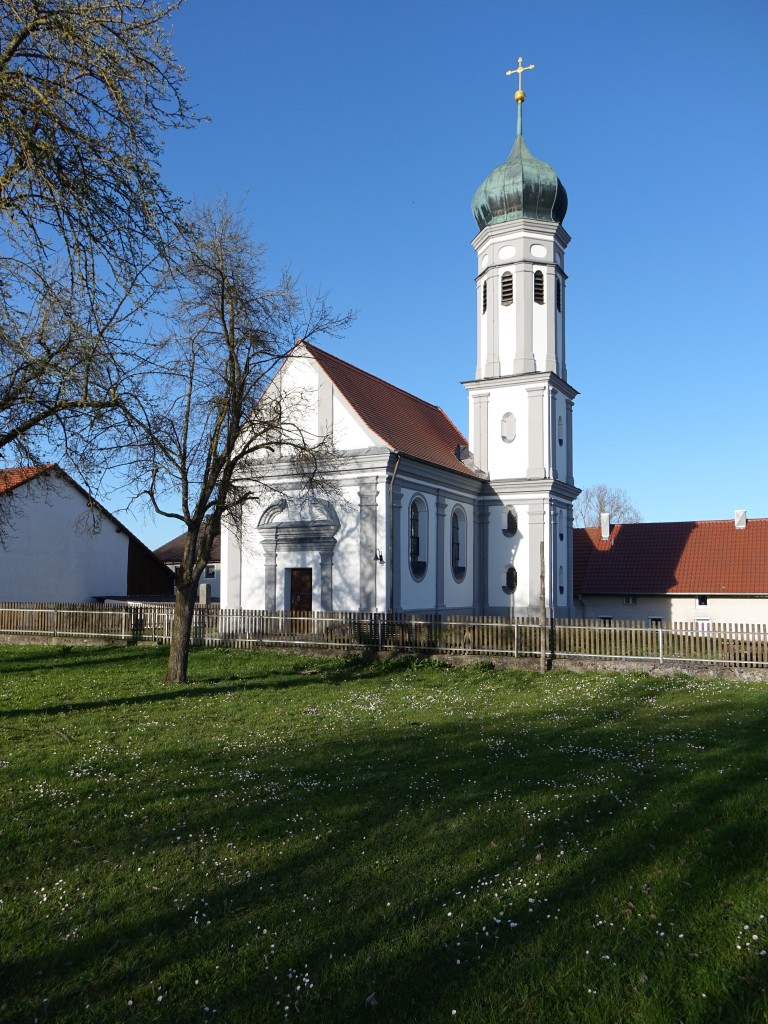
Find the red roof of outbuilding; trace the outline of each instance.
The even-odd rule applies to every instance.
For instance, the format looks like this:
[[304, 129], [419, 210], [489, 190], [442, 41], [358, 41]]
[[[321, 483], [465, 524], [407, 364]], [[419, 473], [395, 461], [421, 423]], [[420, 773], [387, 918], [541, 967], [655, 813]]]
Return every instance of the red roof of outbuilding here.
[[746, 529], [736, 529], [732, 520], [612, 525], [608, 541], [601, 540], [600, 528], [574, 529], [574, 594], [768, 594], [768, 519], [747, 520]]
[[308, 343], [301, 342], [367, 426], [380, 437], [389, 448], [423, 461], [475, 477], [475, 471], [460, 461], [456, 448], [467, 446], [466, 439], [440, 408], [427, 402]]
[[46, 472], [52, 468], [54, 464], [50, 463], [39, 466], [17, 467], [5, 469], [0, 469], [0, 494], [7, 493], [13, 490], [21, 484], [26, 482]]

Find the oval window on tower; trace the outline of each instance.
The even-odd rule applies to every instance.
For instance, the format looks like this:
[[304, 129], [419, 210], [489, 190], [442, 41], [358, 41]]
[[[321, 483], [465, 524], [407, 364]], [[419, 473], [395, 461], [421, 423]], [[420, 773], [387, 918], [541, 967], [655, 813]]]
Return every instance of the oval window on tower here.
[[501, 423], [501, 435], [504, 442], [511, 443], [516, 438], [516, 420], [514, 414], [510, 412], [506, 412], [502, 418]]

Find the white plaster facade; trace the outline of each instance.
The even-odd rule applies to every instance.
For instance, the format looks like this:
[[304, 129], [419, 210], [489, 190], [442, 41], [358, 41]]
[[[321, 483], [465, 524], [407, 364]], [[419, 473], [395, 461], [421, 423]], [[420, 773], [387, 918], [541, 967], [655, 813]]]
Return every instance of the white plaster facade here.
[[[123, 596], [127, 594], [129, 535], [116, 521], [99, 514], [82, 491], [65, 479], [47, 474], [20, 484], [12, 492], [11, 516], [5, 530], [5, 544], [0, 549], [0, 601], [47, 603], [85, 603], [104, 596]], [[11, 496], [2, 494], [0, 500], [8, 501]]]
[[[301, 428], [306, 434], [332, 432], [335, 446], [344, 455], [330, 476], [332, 497], [302, 499], [299, 483], [291, 478], [290, 466], [276, 462], [269, 481], [273, 497], [249, 505], [240, 532], [224, 527], [222, 534], [222, 606], [290, 611], [292, 606], [291, 573], [297, 569], [311, 570], [311, 610], [370, 612], [405, 611], [472, 610], [475, 605], [476, 575], [474, 557], [475, 506], [484, 482], [479, 477], [428, 464], [392, 450], [355, 412], [341, 389], [331, 380], [306, 347], [299, 347], [283, 366], [279, 387], [309, 396], [303, 404]], [[426, 569], [418, 580], [410, 570], [409, 519], [413, 499], [423, 501], [426, 512], [421, 540]], [[464, 573], [456, 574], [451, 564], [450, 523], [456, 509], [464, 520]]]
[[704, 632], [717, 625], [765, 625], [768, 621], [768, 595], [761, 594], [693, 595], [674, 594], [670, 595], [586, 595], [581, 597], [576, 605], [576, 613], [579, 617], [590, 620], [608, 619], [614, 622], [632, 622], [647, 626], [655, 626], [664, 623], [694, 625]]

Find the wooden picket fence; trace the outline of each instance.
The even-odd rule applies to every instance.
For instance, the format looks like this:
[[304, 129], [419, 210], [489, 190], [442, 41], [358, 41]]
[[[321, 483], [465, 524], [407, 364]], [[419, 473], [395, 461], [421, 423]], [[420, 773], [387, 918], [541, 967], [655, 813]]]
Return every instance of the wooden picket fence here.
[[[641, 623], [558, 619], [549, 621], [543, 631], [538, 619], [456, 615], [370, 614], [317, 612], [301, 614], [221, 608], [214, 604], [196, 608], [192, 632], [193, 645], [244, 647], [259, 645], [298, 646], [327, 649], [366, 649], [434, 654], [540, 658], [543, 634], [547, 659], [612, 660], [665, 663], [697, 663], [727, 666], [768, 667], [768, 625], [711, 624], [705, 632], [696, 624], [668, 623], [651, 627]], [[36, 638], [75, 638], [105, 641], [168, 643], [173, 617], [173, 605], [161, 603], [133, 604], [44, 605], [0, 603], [0, 635]]]

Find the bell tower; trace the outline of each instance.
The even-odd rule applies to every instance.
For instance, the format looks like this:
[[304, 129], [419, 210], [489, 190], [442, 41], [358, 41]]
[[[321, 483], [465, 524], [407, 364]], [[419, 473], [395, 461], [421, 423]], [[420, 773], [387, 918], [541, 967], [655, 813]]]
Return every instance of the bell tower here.
[[572, 408], [577, 393], [567, 381], [565, 331], [565, 250], [571, 238], [562, 226], [567, 207], [567, 195], [553, 168], [531, 155], [522, 133], [523, 73], [534, 69], [518, 59], [518, 67], [506, 75], [517, 74], [517, 136], [508, 159], [490, 173], [475, 193], [472, 206], [479, 231], [472, 243], [477, 253], [477, 351], [475, 379], [465, 383], [469, 400], [469, 439], [476, 466], [488, 475], [485, 549], [487, 569], [483, 605], [490, 614], [538, 615], [543, 544], [545, 601], [550, 614], [567, 616], [572, 601], [572, 503], [579, 492], [573, 481]]

